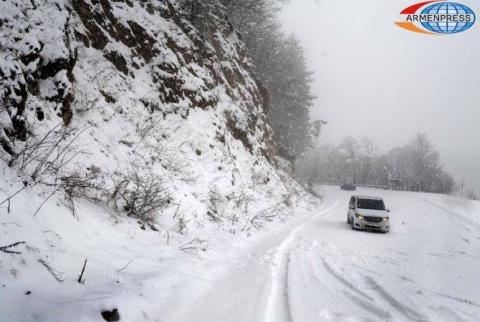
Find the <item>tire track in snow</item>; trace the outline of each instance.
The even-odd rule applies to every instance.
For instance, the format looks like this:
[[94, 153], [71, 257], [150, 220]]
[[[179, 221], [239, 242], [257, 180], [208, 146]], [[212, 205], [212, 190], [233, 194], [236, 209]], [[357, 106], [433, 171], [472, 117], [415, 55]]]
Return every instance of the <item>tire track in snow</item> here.
[[356, 293], [361, 297], [369, 300], [370, 301], [374, 301], [374, 299], [356, 287], [351, 282], [346, 279], [339, 273], [334, 270], [323, 257], [321, 259], [323, 263], [324, 267], [328, 273], [338, 281], [352, 291]]
[[288, 270], [290, 249], [290, 245], [296, 237], [299, 230], [303, 228], [305, 224], [302, 224], [291, 231], [287, 237], [276, 249], [271, 267], [270, 277], [271, 283], [270, 291], [268, 297], [264, 322], [279, 322], [283, 321], [287, 322], [292, 321], [291, 316], [288, 298]]
[[[300, 230], [302, 230], [310, 220], [293, 229], [277, 248], [275, 249], [274, 254], [273, 261], [271, 264], [271, 268], [270, 276], [271, 284], [266, 306], [265, 314], [263, 322], [289, 322], [293, 321], [292, 316], [292, 308], [290, 307], [289, 294], [288, 289], [290, 257], [291, 245], [296, 238]], [[339, 201], [336, 201], [333, 205], [316, 215], [312, 219], [318, 219], [326, 215], [338, 205]]]
[[403, 315], [410, 321], [428, 321], [428, 319], [422, 314], [416, 311], [401, 303], [372, 278], [367, 275], [366, 280], [367, 284], [371, 287], [390, 305]]
[[[355, 286], [338, 272], [321, 256], [319, 262], [323, 263], [323, 267], [326, 274], [322, 274], [318, 271], [312, 271], [313, 274], [318, 276], [317, 278], [320, 282], [325, 275], [331, 275], [338, 285], [330, 285], [331, 289], [336, 291], [342, 294], [350, 301], [361, 308], [373, 314], [378, 318], [382, 320], [390, 320], [392, 317], [390, 311], [381, 306], [377, 301], [379, 298], [370, 296]], [[398, 312], [402, 314], [408, 321], [428, 321], [428, 319], [422, 314], [403, 304], [388, 292], [370, 276], [366, 276], [365, 280], [368, 286], [372, 288], [385, 302]], [[312, 264], [315, 267], [320, 267], [321, 265]], [[322, 283], [326, 283], [324, 279]], [[331, 283], [327, 283], [324, 285], [328, 285]]]
[[[313, 263], [309, 263], [308, 267], [324, 268], [324, 270], [314, 270], [310, 269], [313, 277], [323, 285], [323, 287], [329, 289], [337, 294], [343, 294], [347, 301], [352, 303], [364, 310], [374, 315], [378, 319], [384, 321], [390, 320], [392, 317], [389, 311], [380, 306], [373, 297], [370, 296], [358, 288], [353, 285], [355, 284], [349, 281], [338, 272], [320, 255], [320, 259], [313, 259]], [[329, 274], [333, 279], [328, 278]]]

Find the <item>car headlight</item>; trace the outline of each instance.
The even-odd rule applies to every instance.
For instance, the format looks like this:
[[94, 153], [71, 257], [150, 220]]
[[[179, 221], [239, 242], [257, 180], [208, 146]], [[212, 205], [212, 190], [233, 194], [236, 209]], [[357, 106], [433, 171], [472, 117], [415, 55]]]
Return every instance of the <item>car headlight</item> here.
[[355, 214], [357, 219], [358, 219], [362, 220], [363, 218], [363, 216], [359, 214]]
[[389, 217], [384, 217], [383, 220], [385, 222], [389, 221]]

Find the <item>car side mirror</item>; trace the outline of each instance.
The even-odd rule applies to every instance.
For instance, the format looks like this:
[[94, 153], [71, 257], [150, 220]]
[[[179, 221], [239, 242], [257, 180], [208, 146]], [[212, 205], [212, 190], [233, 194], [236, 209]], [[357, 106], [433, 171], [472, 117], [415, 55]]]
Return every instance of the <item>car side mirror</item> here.
[[386, 212], [390, 212], [390, 209], [386, 209]]
[[348, 207], [351, 209], [355, 209], [355, 207], [353, 206]]

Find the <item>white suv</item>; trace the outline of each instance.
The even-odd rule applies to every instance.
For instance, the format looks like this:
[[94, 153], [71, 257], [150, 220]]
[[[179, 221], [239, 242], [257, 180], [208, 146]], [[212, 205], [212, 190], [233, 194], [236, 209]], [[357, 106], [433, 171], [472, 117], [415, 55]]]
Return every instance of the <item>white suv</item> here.
[[350, 224], [353, 230], [374, 230], [386, 233], [390, 230], [389, 210], [385, 208], [385, 205], [382, 198], [370, 196], [352, 196], [350, 200], [348, 213], [347, 216], [347, 223]]

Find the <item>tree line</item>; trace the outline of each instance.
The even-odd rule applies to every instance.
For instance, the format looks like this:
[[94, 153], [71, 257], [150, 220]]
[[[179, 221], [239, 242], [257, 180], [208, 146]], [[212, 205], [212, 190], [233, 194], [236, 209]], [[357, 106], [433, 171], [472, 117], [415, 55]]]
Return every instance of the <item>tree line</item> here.
[[315, 183], [330, 183], [337, 184], [348, 183], [360, 185], [385, 187], [395, 190], [420, 191], [442, 193], [451, 193], [456, 188], [456, 183], [452, 176], [442, 169], [438, 152], [425, 134], [419, 133], [407, 144], [400, 147], [396, 147], [385, 153], [380, 152], [376, 144], [369, 138], [356, 139], [348, 136], [339, 145], [323, 145], [308, 151], [297, 165], [297, 177], [311, 189]]

